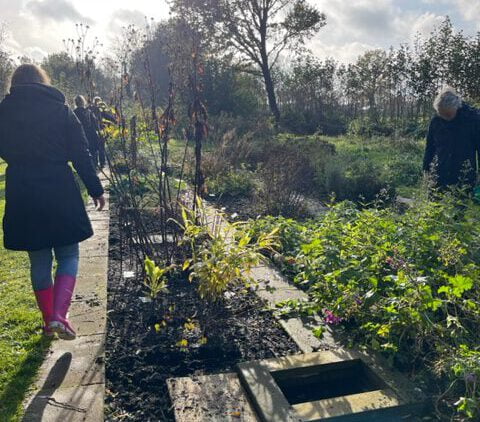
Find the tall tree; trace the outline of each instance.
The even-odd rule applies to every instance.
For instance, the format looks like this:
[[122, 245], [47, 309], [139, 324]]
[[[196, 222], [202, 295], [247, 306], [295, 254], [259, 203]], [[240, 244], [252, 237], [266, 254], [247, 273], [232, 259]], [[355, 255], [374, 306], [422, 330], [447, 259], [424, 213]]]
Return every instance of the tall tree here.
[[2, 98], [6, 90], [9, 77], [13, 69], [13, 63], [8, 53], [4, 47], [4, 44], [6, 40], [6, 29], [4, 25], [0, 22], [0, 99]]
[[[273, 71], [281, 55], [285, 50], [299, 48], [326, 24], [326, 16], [304, 0], [187, 0], [191, 7], [195, 8], [198, 15], [203, 17], [202, 24], [215, 30], [219, 40], [237, 55], [243, 70], [252, 71], [262, 76], [267, 94], [270, 109], [276, 121], [280, 122], [280, 112], [277, 102]], [[173, 9], [181, 7], [185, 4], [185, 0], [173, 0]]]

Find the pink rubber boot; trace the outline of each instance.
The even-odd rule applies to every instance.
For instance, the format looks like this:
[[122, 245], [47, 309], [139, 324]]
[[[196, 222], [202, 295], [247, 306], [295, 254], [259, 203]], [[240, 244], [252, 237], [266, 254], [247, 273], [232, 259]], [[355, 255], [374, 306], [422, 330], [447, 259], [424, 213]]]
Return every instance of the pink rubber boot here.
[[59, 336], [62, 340], [74, 340], [76, 337], [76, 333], [67, 317], [76, 281], [75, 277], [67, 275], [57, 275], [55, 279], [54, 288], [54, 311], [52, 319], [50, 323], [49, 328]]
[[53, 286], [46, 289], [39, 290], [34, 292], [37, 302], [39, 308], [42, 314], [43, 319], [44, 323], [43, 331], [46, 336], [53, 336], [54, 332], [50, 329], [49, 324], [51, 323], [54, 311], [54, 290]]

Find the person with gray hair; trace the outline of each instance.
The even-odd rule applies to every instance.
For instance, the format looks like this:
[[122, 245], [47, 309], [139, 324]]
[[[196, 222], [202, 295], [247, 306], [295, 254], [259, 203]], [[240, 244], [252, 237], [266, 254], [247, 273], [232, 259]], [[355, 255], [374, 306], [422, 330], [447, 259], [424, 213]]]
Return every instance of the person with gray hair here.
[[86, 108], [87, 104], [87, 102], [83, 95], [77, 95], [74, 100], [76, 108]]
[[471, 190], [475, 186], [477, 179], [477, 156], [480, 149], [480, 115], [477, 109], [473, 108], [463, 101], [460, 95], [452, 87], [444, 87], [435, 98], [433, 106], [437, 114], [432, 119], [428, 130], [426, 147], [423, 164], [424, 171], [433, 173], [438, 187], [443, 189], [449, 186], [466, 186]]

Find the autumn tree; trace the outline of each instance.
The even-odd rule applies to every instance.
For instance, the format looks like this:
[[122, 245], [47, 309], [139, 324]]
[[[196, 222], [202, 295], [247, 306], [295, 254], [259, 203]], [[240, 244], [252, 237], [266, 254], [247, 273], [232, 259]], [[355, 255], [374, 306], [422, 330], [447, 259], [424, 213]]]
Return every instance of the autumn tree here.
[[326, 16], [304, 0], [172, 0], [173, 9], [184, 7], [186, 2], [194, 11], [198, 25], [213, 31], [219, 43], [229, 52], [233, 51], [237, 58], [239, 67], [245, 71], [260, 75], [263, 79], [268, 98], [269, 107], [276, 121], [280, 122], [280, 112], [276, 96], [273, 70], [277, 64], [283, 52], [289, 49], [297, 49], [303, 45], [326, 24]]

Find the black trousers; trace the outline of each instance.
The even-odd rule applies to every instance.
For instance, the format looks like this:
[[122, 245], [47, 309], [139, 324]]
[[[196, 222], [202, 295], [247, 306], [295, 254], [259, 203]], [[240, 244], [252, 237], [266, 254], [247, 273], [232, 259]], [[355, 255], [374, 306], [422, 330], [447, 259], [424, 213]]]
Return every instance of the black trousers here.
[[98, 165], [102, 168], [104, 167], [106, 163], [105, 148], [105, 141], [104, 139], [100, 139], [98, 147]]

